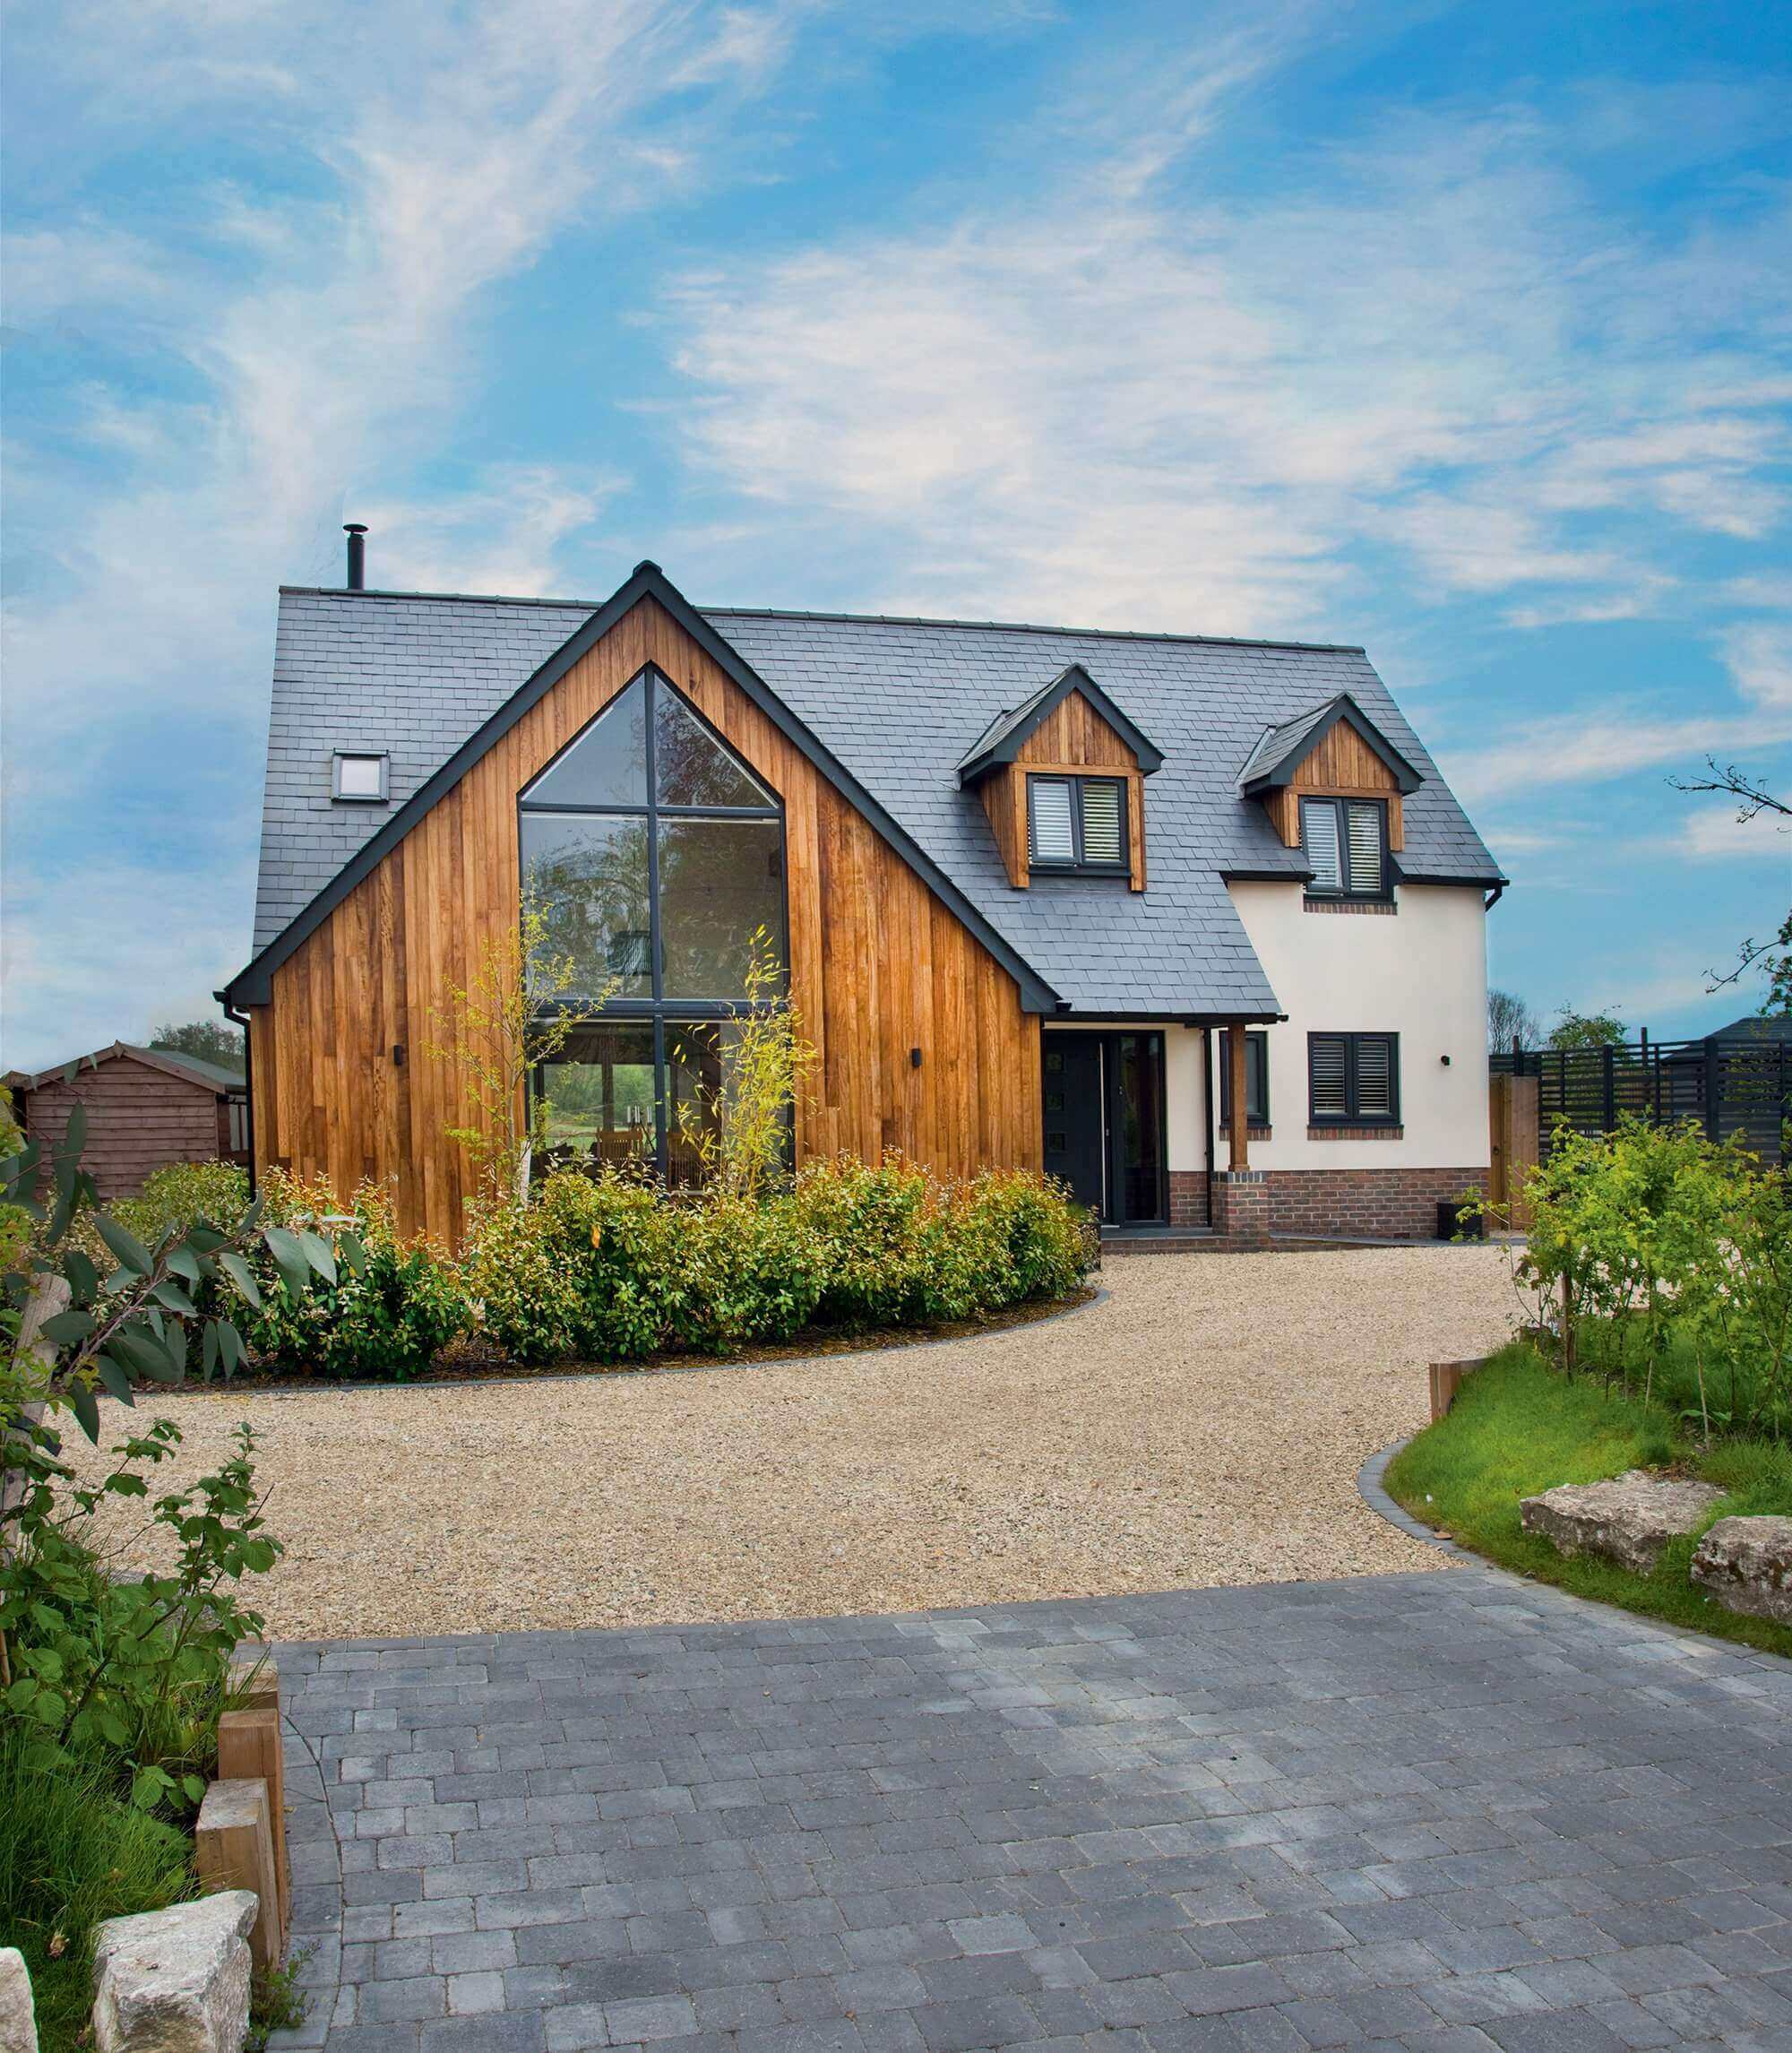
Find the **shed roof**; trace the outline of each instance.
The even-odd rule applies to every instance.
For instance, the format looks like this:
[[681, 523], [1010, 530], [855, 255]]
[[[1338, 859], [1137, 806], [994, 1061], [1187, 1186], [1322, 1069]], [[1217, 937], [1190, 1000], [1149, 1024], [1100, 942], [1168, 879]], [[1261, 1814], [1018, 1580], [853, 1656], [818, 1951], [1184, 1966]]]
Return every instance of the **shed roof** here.
[[63, 1080], [69, 1069], [92, 1069], [106, 1062], [125, 1057], [152, 1070], [220, 1093], [242, 1092], [246, 1088], [245, 1075], [182, 1052], [118, 1042], [33, 1073], [13, 1071], [2, 1079], [8, 1089], [29, 1091]]
[[[1272, 1016], [1280, 1009], [1225, 888], [1228, 876], [1305, 877], [1303, 854], [1285, 847], [1238, 776], [1264, 735], [1348, 696], [1421, 780], [1406, 801], [1403, 877], [1492, 886], [1501, 873], [1361, 649], [985, 623], [707, 608], [691, 616], [734, 655], [877, 810], [974, 920], [1075, 1011], [1190, 1017]], [[254, 943], [260, 955], [593, 616], [613, 604], [286, 587], [280, 597]], [[1163, 757], [1146, 798], [1150, 891], [1087, 878], [1037, 876], [1026, 892], [1012, 888], [979, 798], [959, 783], [968, 734], [1042, 696], [1076, 664]], [[332, 804], [330, 757], [342, 748], [390, 755], [390, 807]]]

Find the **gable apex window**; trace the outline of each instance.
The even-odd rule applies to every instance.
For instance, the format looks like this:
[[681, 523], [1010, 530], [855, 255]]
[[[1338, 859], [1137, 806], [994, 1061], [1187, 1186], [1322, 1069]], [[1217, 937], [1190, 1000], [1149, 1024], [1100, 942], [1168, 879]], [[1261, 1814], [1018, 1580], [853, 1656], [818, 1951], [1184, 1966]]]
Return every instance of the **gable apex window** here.
[[[519, 855], [524, 905], [542, 919], [540, 954], [573, 966], [561, 1003], [602, 1002], [602, 1018], [577, 1028], [553, 1061], [537, 1065], [533, 1097], [545, 1109], [550, 1159], [648, 1163], [674, 1186], [701, 1181], [713, 1151], [715, 1117], [731, 1086], [739, 1017], [780, 1005], [788, 966], [783, 811], [778, 799], [669, 680], [650, 667], [637, 675], [518, 795]], [[768, 955], [779, 970], [780, 988], [770, 990], [749, 972]]]
[[1395, 1126], [1400, 1125], [1399, 1038], [1395, 1033], [1313, 1033], [1308, 1035], [1309, 1125], [1314, 1127]]
[[1130, 869], [1125, 779], [1118, 777], [1030, 773], [1028, 777], [1029, 865], [1036, 870], [1126, 876]]
[[1299, 801], [1301, 844], [1314, 874], [1306, 888], [1309, 896], [1387, 901], [1389, 897], [1388, 804], [1382, 799], [1302, 795]]
[[389, 802], [389, 755], [382, 752], [338, 750], [332, 755], [332, 797], [334, 802], [376, 804]]

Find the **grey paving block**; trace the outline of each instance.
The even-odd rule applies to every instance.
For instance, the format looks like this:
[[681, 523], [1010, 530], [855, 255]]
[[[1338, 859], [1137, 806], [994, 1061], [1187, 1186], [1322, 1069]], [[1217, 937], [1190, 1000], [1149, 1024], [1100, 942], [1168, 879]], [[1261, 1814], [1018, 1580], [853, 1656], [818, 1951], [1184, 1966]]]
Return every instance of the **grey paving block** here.
[[296, 1939], [316, 1941], [317, 2015], [291, 2053], [673, 2046], [691, 2053], [1304, 2053], [1324, 2045], [1401, 2053], [1792, 2048], [1792, 1667], [1606, 1614], [1477, 1567], [1434, 1574], [987, 1609], [978, 1612], [281, 1650], [310, 1793]]

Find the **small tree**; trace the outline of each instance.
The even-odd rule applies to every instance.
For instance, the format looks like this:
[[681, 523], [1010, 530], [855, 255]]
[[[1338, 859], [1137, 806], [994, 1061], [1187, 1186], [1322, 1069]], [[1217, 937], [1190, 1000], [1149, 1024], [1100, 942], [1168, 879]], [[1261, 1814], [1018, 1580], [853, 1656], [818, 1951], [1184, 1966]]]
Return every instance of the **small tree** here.
[[1627, 1031], [1620, 1019], [1611, 1013], [1581, 1014], [1565, 1005], [1561, 1008], [1557, 1022], [1547, 1035], [1547, 1047], [1560, 1050], [1611, 1046], [1623, 1047], [1628, 1039]]
[[153, 1049], [191, 1056], [241, 1075], [246, 1070], [244, 1038], [239, 1030], [214, 1021], [203, 1020], [182, 1024], [165, 1024], [157, 1028], [147, 1046]]
[[517, 1203], [526, 1195], [530, 1154], [546, 1141], [547, 1101], [529, 1102], [528, 1081], [535, 1065], [555, 1059], [577, 1028], [596, 1019], [617, 986], [613, 977], [594, 999], [581, 1002], [570, 997], [583, 973], [575, 956], [551, 949], [547, 915], [534, 899], [525, 899], [519, 929], [482, 939], [471, 983], [450, 986], [447, 1008], [431, 1007], [431, 1025], [441, 1038], [428, 1046], [432, 1058], [453, 1065], [462, 1080], [468, 1125], [446, 1127], [447, 1135], [467, 1150], [489, 1192], [502, 1202]]
[[679, 1108], [681, 1135], [703, 1166], [706, 1180], [725, 1195], [751, 1198], [786, 1167], [788, 1126], [804, 1081], [817, 1061], [816, 1049], [802, 1037], [798, 1013], [784, 996], [787, 979], [768, 932], [762, 926], [753, 933], [742, 993], [747, 1009], [727, 1024], [730, 1036], [727, 1076], [714, 1090], [700, 1091], [697, 1108], [685, 1101]]
[[1487, 995], [1487, 1027], [1489, 1051], [1495, 1054], [1509, 1053], [1516, 1042], [1521, 1048], [1535, 1048], [1542, 1039], [1542, 1028], [1537, 1015], [1525, 1001], [1512, 993], [1490, 988]]

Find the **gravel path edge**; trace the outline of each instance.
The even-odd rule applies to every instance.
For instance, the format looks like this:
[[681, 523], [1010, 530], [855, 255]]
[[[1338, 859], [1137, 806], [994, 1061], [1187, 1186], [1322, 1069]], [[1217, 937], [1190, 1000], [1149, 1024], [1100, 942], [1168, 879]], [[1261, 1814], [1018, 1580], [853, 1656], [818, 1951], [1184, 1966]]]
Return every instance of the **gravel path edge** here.
[[1368, 1508], [1409, 1536], [1456, 1560], [1485, 1567], [1499, 1567], [1484, 1557], [1442, 1536], [1405, 1511], [1384, 1488], [1384, 1477], [1391, 1463], [1417, 1436], [1411, 1434], [1393, 1442], [1364, 1462], [1357, 1476], [1357, 1490]]

